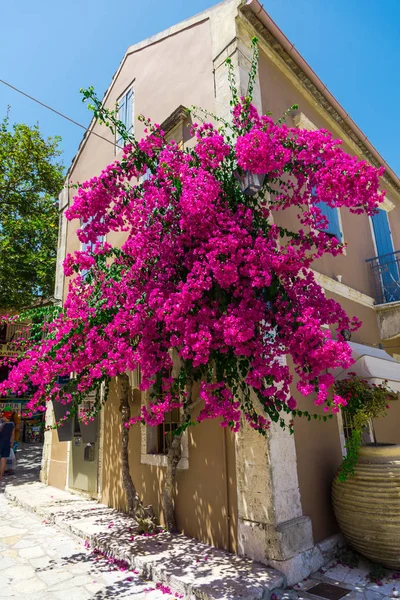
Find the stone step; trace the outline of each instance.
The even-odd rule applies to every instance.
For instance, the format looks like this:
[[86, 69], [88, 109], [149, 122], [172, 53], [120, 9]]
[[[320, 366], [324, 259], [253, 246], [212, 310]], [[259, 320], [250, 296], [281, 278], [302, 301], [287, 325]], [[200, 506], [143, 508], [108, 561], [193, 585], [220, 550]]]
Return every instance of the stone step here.
[[220, 600], [268, 600], [275, 589], [283, 588], [284, 576], [274, 569], [265, 566], [252, 560], [223, 551], [183, 535], [174, 535], [164, 532], [151, 537], [136, 535], [133, 521], [125, 514], [91, 500], [36, 482], [19, 485], [10, 485], [6, 487], [5, 492], [7, 498], [22, 507], [36, 513], [49, 522], [88, 541], [92, 548], [96, 548], [117, 559], [126, 561], [131, 569], [135, 569], [141, 576], [169, 586], [178, 594], [182, 594], [185, 599]]

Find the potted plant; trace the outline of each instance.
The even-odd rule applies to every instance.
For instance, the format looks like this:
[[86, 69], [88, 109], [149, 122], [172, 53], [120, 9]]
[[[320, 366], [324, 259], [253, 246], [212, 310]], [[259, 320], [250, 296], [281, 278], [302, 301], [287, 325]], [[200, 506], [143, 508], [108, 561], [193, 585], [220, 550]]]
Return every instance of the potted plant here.
[[[347, 455], [333, 483], [332, 497], [335, 516], [347, 540], [356, 550], [370, 559], [390, 568], [400, 569], [400, 445], [377, 442], [373, 422], [375, 418], [386, 415], [389, 400], [395, 396], [388, 388], [386, 382], [376, 385], [352, 375], [348, 378], [335, 383], [335, 392], [347, 401], [342, 410], [350, 430], [346, 445]], [[370, 443], [369, 428], [374, 440]]]

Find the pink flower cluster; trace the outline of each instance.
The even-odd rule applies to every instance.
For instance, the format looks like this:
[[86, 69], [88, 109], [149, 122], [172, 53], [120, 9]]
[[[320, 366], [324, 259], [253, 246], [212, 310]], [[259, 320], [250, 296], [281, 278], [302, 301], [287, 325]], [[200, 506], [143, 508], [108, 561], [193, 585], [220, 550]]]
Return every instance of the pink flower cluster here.
[[238, 137], [236, 145], [236, 154], [239, 166], [244, 170], [248, 170], [255, 173], [262, 174], [268, 174], [270, 177], [282, 175], [284, 168], [291, 158], [291, 150], [283, 144], [286, 140], [281, 127], [278, 127], [273, 124], [272, 120], [268, 120], [268, 128], [266, 129], [266, 123], [262, 129], [254, 128], [248, 133]]
[[[195, 127], [196, 144], [192, 150], [181, 150], [175, 142], [166, 143], [163, 133], [155, 126], [144, 140], [125, 147], [123, 158], [104, 169], [102, 173], [82, 185], [66, 214], [69, 219], [79, 218], [83, 224], [78, 234], [81, 241], [95, 246], [65, 258], [65, 275], [71, 278], [63, 313], [48, 324], [45, 339], [29, 347], [0, 388], [0, 392], [25, 393], [32, 384], [36, 389], [28, 409], [35, 410], [51, 399], [69, 404], [73, 412], [85, 395], [117, 375], [140, 368], [142, 390], [153, 388], [152, 400], [126, 426], [142, 421], [154, 426], [162, 422], [166, 413], [193, 401], [184, 395], [186, 377], [201, 379], [200, 395], [203, 405], [197, 420], [216, 418], [237, 432], [243, 415], [253, 428], [263, 432], [285, 412], [295, 411], [296, 402], [291, 391], [292, 374], [284, 358], [291, 357], [298, 379], [297, 389], [304, 394], [315, 393], [315, 403], [336, 410], [346, 402], [336, 395], [331, 403], [328, 399], [333, 379], [325, 370], [340, 367], [347, 368], [352, 362], [350, 349], [340, 332], [359, 328], [357, 319], [351, 321], [336, 301], [326, 298], [310, 270], [311, 262], [325, 253], [339, 254], [343, 246], [315, 226], [319, 210], [315, 205], [315, 196], [332, 206], [347, 206], [351, 211], [373, 213], [384, 195], [378, 190], [381, 171], [343, 152], [338, 141], [325, 131], [300, 131], [259, 115], [254, 107], [243, 101], [233, 108], [234, 124], [240, 135], [229, 137], [209, 124]], [[264, 174], [272, 195], [259, 194], [256, 202], [242, 194], [234, 178], [235, 160], [242, 169]], [[297, 207], [300, 228], [290, 233], [271, 223], [272, 212], [293, 206]], [[121, 248], [115, 248], [100, 239], [113, 231], [124, 232], [126, 238]], [[76, 390], [57, 385], [58, 377], [77, 373]], [[173, 347], [185, 377], [171, 376]], [[151, 171], [145, 182], [139, 179], [148, 167]], [[251, 389], [258, 398], [257, 408], [252, 402]]]

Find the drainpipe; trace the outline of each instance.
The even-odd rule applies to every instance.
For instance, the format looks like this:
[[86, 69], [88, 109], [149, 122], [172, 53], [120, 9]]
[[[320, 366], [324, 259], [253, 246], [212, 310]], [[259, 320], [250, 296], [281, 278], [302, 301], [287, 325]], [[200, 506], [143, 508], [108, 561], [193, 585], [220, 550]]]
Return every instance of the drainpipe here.
[[244, 5], [249, 7], [253, 13], [275, 38], [298, 66], [302, 70], [317, 89], [326, 99], [352, 131], [367, 148], [377, 161], [384, 166], [386, 172], [397, 186], [400, 187], [400, 180], [398, 177], [371, 143], [363, 132], [359, 128], [340, 104], [334, 97], [312, 69], [268, 14], [259, 0], [245, 0]]

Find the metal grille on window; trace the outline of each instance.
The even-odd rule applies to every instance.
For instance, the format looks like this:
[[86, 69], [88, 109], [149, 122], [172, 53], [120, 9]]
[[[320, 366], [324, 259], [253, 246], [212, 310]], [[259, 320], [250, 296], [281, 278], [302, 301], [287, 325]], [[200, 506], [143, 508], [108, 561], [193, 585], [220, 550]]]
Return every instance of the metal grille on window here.
[[[86, 398], [86, 399], [82, 401], [80, 405], [79, 410], [80, 415], [92, 412], [94, 407], [95, 399], [95, 392], [90, 392]], [[82, 437], [81, 426], [79, 420], [78, 415], [75, 415], [74, 428], [74, 437]], [[85, 424], [84, 427], [88, 427]]]
[[[346, 412], [347, 411], [342, 411], [342, 416], [343, 430], [345, 441], [346, 443], [351, 436], [354, 428], [352, 423], [351, 418]], [[362, 438], [362, 444], [368, 444], [372, 442], [374, 438], [373, 439], [372, 426], [372, 422], [370, 421], [367, 426], [363, 429]]]
[[179, 409], [177, 408], [165, 414], [165, 418], [163, 423], [157, 426], [157, 443], [156, 454], [167, 454], [173, 439], [173, 433], [178, 427], [180, 419]]
[[343, 429], [345, 440], [347, 442], [351, 436], [353, 429], [352, 423], [350, 418], [346, 411], [342, 411]]
[[[133, 90], [131, 87], [118, 101], [118, 119], [122, 122], [125, 127], [127, 133], [133, 133]], [[117, 137], [116, 142], [119, 147], [124, 146], [124, 141], [122, 137], [117, 133]]]
[[93, 411], [95, 403], [96, 393], [92, 391], [93, 392], [89, 392], [85, 399], [81, 402], [80, 406], [80, 410], [81, 414], [84, 413], [89, 413]]

